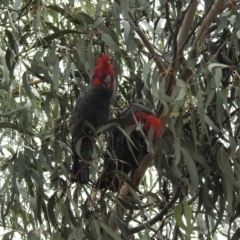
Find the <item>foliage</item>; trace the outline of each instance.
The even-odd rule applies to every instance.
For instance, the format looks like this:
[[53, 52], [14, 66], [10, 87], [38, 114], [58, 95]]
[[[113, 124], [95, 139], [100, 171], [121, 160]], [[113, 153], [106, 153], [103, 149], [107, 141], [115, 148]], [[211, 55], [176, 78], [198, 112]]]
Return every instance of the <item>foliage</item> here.
[[[199, 239], [212, 239], [219, 233], [229, 239], [238, 239], [239, 234], [240, 194], [240, 160], [239, 151], [240, 113], [239, 109], [240, 101], [239, 61], [240, 55], [240, 4], [238, 0], [192, 1], [157, 1], [135, 0], [96, 1], [82, 0], [77, 1], [3, 0], [0, 4], [1, 13], [0, 58], [0, 141], [1, 176], [0, 193], [1, 208], [0, 225], [6, 230], [1, 239], [13, 239], [13, 236], [24, 239], [190, 239], [195, 236]], [[93, 184], [82, 186], [71, 183], [71, 140], [68, 128], [72, 107], [80, 93], [88, 84], [96, 58], [102, 53], [109, 53], [115, 65], [119, 83], [117, 96], [112, 104], [113, 116], [131, 103], [138, 101], [154, 110], [166, 123], [166, 132], [158, 143], [158, 150], [154, 159], [154, 163], [143, 178], [138, 188], [128, 180], [131, 193], [124, 197], [119, 194], [95, 189], [93, 185], [101, 170], [102, 161], [94, 161], [92, 173]], [[100, 134], [95, 153], [96, 158], [100, 160], [104, 150], [104, 134]], [[117, 219], [120, 236], [115, 226], [113, 219]], [[111, 122], [102, 128], [109, 127]]]

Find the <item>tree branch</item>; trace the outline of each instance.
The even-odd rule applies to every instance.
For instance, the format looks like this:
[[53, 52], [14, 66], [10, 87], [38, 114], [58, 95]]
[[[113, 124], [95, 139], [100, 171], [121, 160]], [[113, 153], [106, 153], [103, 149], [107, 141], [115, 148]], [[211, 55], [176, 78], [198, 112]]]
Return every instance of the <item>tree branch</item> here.
[[[151, 163], [153, 158], [155, 154], [149, 153], [146, 155], [145, 155], [140, 164], [139, 168], [135, 171], [132, 181], [135, 186], [138, 186], [147, 169]], [[113, 209], [113, 211], [109, 219], [109, 226], [112, 230], [116, 232], [118, 230], [117, 221], [114, 213], [119, 213], [120, 215], [124, 215], [126, 211], [126, 209], [119, 206], [116, 203]], [[119, 197], [122, 201], [126, 201], [126, 197], [129, 193], [130, 192], [130, 188], [128, 184], [126, 182], [122, 188], [121, 188]], [[156, 152], [156, 151], [157, 150], [153, 151]]]
[[178, 225], [176, 224], [174, 228], [172, 240], [177, 240], [178, 239], [179, 229]]
[[200, 46], [204, 39], [211, 24], [216, 18], [218, 14], [222, 11], [222, 7], [224, 4], [224, 0], [217, 0], [210, 11], [209, 12], [205, 18], [204, 18], [199, 30], [196, 38], [193, 45], [193, 48], [195, 48], [198, 46]]
[[193, 25], [193, 22], [194, 18], [197, 8], [198, 4], [198, 0], [195, 0], [191, 1], [188, 7], [185, 15], [184, 18], [182, 25], [181, 32], [180, 30], [177, 46], [178, 44], [178, 56], [177, 54], [178, 59], [182, 56], [183, 50], [185, 46], [187, 41], [186, 40], [188, 39], [189, 33]]
[[179, 187], [177, 187], [170, 202], [165, 206], [161, 212], [149, 221], [148, 222], [136, 227], [129, 229], [131, 235], [140, 231], [144, 230], [145, 228], [149, 228], [149, 226], [151, 226], [157, 222], [161, 220], [162, 220], [163, 217], [168, 211], [174, 205], [178, 199], [181, 192], [181, 188]]
[[[158, 55], [155, 51], [155, 50], [152, 44], [151, 44], [146, 36], [136, 23], [136, 20], [131, 10], [128, 10], [128, 14], [131, 20], [129, 23], [134, 29], [140, 38], [141, 39], [148, 50], [151, 56], [154, 60], [157, 66], [162, 77], [166, 77], [167, 76], [167, 72], [165, 67], [164, 66], [162, 61]], [[121, 6], [120, 0], [115, 0], [115, 2], [119, 4]]]
[[167, 93], [165, 94], [170, 96], [171, 94], [172, 87], [175, 80], [176, 73], [177, 69], [176, 70], [175, 66], [177, 55], [177, 48], [178, 50], [177, 43], [177, 34], [174, 33], [172, 27], [169, 17], [170, 16], [168, 3], [165, 4], [166, 14], [166, 18], [168, 27], [171, 35], [172, 35], [173, 43], [173, 59], [171, 64], [170, 65], [170, 69], [171, 73], [167, 83], [166, 84], [166, 89], [165, 92]]
[[235, 7], [236, 4], [240, 2], [240, 0], [230, 0], [222, 6], [222, 11], [223, 11], [228, 8], [233, 9], [231, 8]]
[[[191, 30], [193, 21], [195, 14], [197, 8], [198, 2], [197, 0], [192, 0], [187, 9], [184, 18], [181, 31], [180, 32], [179, 37], [177, 42], [176, 40], [177, 36], [175, 36], [169, 23], [169, 11], [167, 2], [166, 4], [166, 13], [167, 17], [166, 17], [169, 28], [173, 38], [174, 43], [173, 44], [173, 59], [170, 68], [174, 71], [170, 75], [166, 84], [166, 91], [165, 91], [167, 95], [171, 95], [171, 90], [172, 90], [175, 78], [174, 73], [179, 69], [180, 61], [181, 56], [182, 58], [184, 48], [187, 42], [187, 41], [192, 33], [189, 34], [190, 30]], [[159, 101], [157, 109], [157, 115], [160, 115], [163, 110], [163, 106], [160, 101]]]

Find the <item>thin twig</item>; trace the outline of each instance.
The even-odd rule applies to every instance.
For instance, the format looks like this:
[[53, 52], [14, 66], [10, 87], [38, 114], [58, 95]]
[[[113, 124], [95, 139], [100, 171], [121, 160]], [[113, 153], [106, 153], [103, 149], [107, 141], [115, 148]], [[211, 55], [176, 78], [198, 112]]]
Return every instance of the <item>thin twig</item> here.
[[[180, 31], [177, 44], [178, 48], [177, 52], [177, 56], [176, 59], [174, 59], [176, 62], [174, 67], [178, 69], [180, 64], [180, 58], [182, 57], [184, 49], [188, 40], [192, 34], [190, 31], [192, 27], [193, 26], [193, 22], [196, 11], [197, 10], [198, 2], [197, 0], [192, 0], [189, 5], [186, 11], [182, 25], [181, 31]], [[195, 31], [195, 28], [194, 29]], [[190, 32], [190, 35], [189, 33]]]
[[205, 18], [204, 18], [199, 30], [196, 38], [193, 45], [193, 48], [195, 48], [200, 45], [203, 41], [206, 35], [209, 28], [212, 23], [216, 18], [218, 14], [222, 11], [222, 7], [224, 4], [224, 0], [217, 0], [210, 11], [209, 12]]
[[[132, 181], [135, 186], [138, 186], [147, 169], [151, 163], [154, 156], [154, 154], [148, 153], [142, 160], [138, 169], [135, 172]], [[117, 203], [116, 203], [113, 209], [113, 211], [109, 219], [109, 226], [112, 230], [116, 232], [118, 230], [117, 221], [114, 213], [117, 212], [121, 214], [119, 215], [124, 215], [126, 211], [126, 209], [122, 208], [123, 207], [117, 205]], [[119, 197], [122, 201], [126, 201], [126, 197], [129, 193], [130, 192], [130, 188], [128, 184], [126, 182], [123, 187], [121, 189]]]
[[231, 8], [235, 7], [236, 4], [240, 2], [240, 0], [229, 0], [228, 2], [223, 5], [221, 11], [223, 11], [228, 8], [233, 9]]
[[178, 239], [179, 229], [178, 225], [176, 224], [174, 228], [172, 240], [177, 240]]
[[169, 209], [173, 207], [174, 203], [175, 204], [179, 197], [181, 192], [181, 188], [179, 187], [177, 187], [170, 202], [165, 206], [161, 212], [149, 221], [148, 222], [136, 227], [129, 229], [131, 235], [143, 230], [148, 227], [151, 226], [157, 222], [161, 220], [162, 220], [163, 216], [167, 213]]
[[[137, 22], [131, 10], [129, 10], [128, 12], [129, 18], [130, 16], [131, 21], [129, 21], [129, 23], [133, 28], [136, 32], [143, 42], [145, 46], [148, 50], [151, 56], [154, 60], [157, 66], [162, 77], [166, 77], [167, 76], [167, 72], [165, 67], [162, 61], [157, 53], [156, 53], [154, 48], [152, 44], [151, 44], [146, 36], [137, 24]], [[121, 6], [120, 0], [115, 0], [115, 2], [119, 4]]]
[[165, 93], [170, 96], [171, 95], [171, 91], [175, 78], [176, 72], [175, 65], [177, 54], [177, 40], [176, 35], [173, 31], [169, 16], [170, 16], [168, 3], [165, 4], [166, 14], [166, 18], [168, 27], [170, 32], [172, 36], [173, 42], [173, 59], [171, 64], [170, 65], [170, 71], [171, 71], [169, 79], [166, 84], [166, 88]]

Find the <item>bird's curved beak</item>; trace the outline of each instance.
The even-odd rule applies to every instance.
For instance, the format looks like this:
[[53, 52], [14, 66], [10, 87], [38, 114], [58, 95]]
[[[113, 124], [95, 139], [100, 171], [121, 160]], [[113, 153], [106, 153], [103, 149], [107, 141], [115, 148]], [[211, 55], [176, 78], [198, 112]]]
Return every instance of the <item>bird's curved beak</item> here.
[[108, 74], [104, 79], [103, 81], [105, 86], [108, 88], [110, 88], [111, 78], [110, 74], [109, 76]]

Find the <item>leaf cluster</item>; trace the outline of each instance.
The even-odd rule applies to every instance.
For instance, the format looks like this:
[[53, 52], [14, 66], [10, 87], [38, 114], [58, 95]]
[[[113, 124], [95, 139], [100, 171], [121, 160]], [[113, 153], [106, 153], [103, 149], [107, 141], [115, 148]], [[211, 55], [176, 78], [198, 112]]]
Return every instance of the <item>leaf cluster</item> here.
[[[239, 64], [240, 50], [240, 17], [238, 0], [225, 1], [221, 0], [209, 1], [153, 1], [139, 0], [133, 1], [121, 0], [96, 2], [85, 0], [63, 2], [52, 0], [48, 1], [4, 0], [0, 2], [0, 29], [2, 33], [0, 40], [0, 162], [1, 169], [0, 194], [1, 207], [0, 226], [5, 229], [2, 239], [51, 239], [190, 239], [194, 237], [201, 239], [212, 239], [219, 233], [227, 239], [237, 239], [239, 234], [240, 195], [240, 162], [239, 145], [240, 123], [239, 115], [240, 97]], [[118, 80], [118, 93], [112, 104], [112, 117], [116, 117], [125, 107], [134, 102], [142, 103], [154, 111], [165, 123], [166, 131], [157, 144], [156, 154], [147, 156], [138, 170], [139, 178], [133, 180], [126, 176], [126, 184], [120, 193], [96, 190], [93, 186], [101, 170], [105, 143], [104, 135], [100, 134], [94, 154], [99, 161], [93, 161], [92, 184], [85, 186], [71, 184], [71, 140], [68, 127], [73, 105], [79, 95], [86, 87], [91, 79], [96, 57], [104, 53], [111, 54]], [[107, 129], [113, 122], [109, 121], [101, 130]]]

